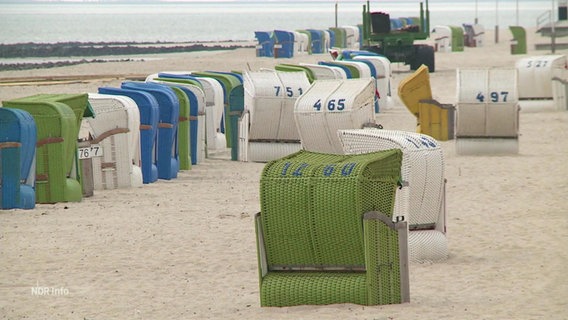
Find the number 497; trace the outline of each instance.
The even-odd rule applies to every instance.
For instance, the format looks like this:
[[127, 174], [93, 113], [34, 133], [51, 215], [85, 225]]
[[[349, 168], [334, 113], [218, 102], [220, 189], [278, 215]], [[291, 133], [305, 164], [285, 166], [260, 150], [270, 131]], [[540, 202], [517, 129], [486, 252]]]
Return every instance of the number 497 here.
[[[499, 92], [491, 92], [490, 95], [490, 101], [493, 102], [507, 102], [508, 92], [509, 91], [503, 91]], [[483, 94], [484, 93], [479, 92], [476, 97], [477, 100], [484, 103], [485, 97]]]

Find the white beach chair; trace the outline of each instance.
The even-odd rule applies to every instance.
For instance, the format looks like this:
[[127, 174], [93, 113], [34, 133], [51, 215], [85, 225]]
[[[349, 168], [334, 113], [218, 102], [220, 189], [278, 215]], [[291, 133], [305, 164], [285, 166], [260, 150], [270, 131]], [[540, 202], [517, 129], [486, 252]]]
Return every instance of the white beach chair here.
[[343, 26], [341, 27], [345, 30], [346, 36], [346, 48], [353, 50], [358, 50], [360, 46], [359, 42], [360, 38], [360, 32], [358, 27], [356, 26]]
[[342, 79], [346, 79], [347, 77], [345, 73], [342, 69], [335, 67], [323, 65], [306, 63], [300, 63], [300, 65], [309, 68], [314, 73], [316, 80], [321, 80]]
[[518, 72], [518, 80], [519, 104], [522, 112], [555, 111], [566, 110], [565, 87], [560, 80], [566, 80], [566, 68], [568, 61], [565, 55], [541, 55], [521, 58], [517, 60], [515, 65]]
[[370, 61], [374, 65], [377, 72], [377, 89], [379, 93], [379, 101], [380, 109], [385, 108], [390, 108], [394, 106], [394, 101], [392, 97], [391, 91], [392, 83], [392, 72], [391, 63], [389, 59], [385, 57], [381, 56], [367, 56], [363, 55], [361, 56], [354, 56], [353, 59], [356, 60], [363, 60]]
[[296, 31], [294, 31], [294, 54], [306, 54], [308, 53], [310, 44], [308, 35], [304, 33]]
[[431, 36], [435, 41], [435, 47], [437, 52], [452, 52], [452, 31], [450, 27], [445, 25], [437, 25], [432, 29]]
[[517, 70], [513, 68], [482, 68], [478, 69], [457, 69], [457, 85], [458, 99], [456, 121], [456, 152], [463, 155], [472, 154], [518, 154], [519, 118], [519, 111], [517, 87]]
[[239, 160], [243, 161], [264, 162], [280, 158], [301, 149], [300, 138], [294, 120], [294, 106], [296, 99], [308, 89], [310, 85], [305, 72], [283, 72], [271, 70], [254, 72], [245, 72], [243, 84], [245, 93], [244, 102], [245, 111], [239, 122]]
[[417, 133], [394, 130], [383, 130], [368, 128], [366, 129], [338, 130], [344, 154], [359, 154], [391, 149], [399, 149], [403, 151], [402, 171], [403, 187], [397, 190], [393, 218], [408, 221], [410, 231], [409, 236], [410, 261], [418, 262], [446, 260], [448, 256], [448, 249], [446, 236], [445, 187], [443, 151], [436, 140], [427, 135]]
[[374, 112], [375, 82], [372, 78], [362, 79], [316, 80], [311, 86], [296, 102], [294, 113], [303, 148], [309, 151], [337, 154], [343, 153], [341, 144], [337, 136], [337, 130], [344, 129], [358, 129], [367, 124], [375, 124]]
[[164, 75], [175, 75], [179, 76], [192, 77], [197, 79], [203, 87], [203, 91], [205, 95], [205, 125], [206, 153], [206, 157], [227, 151], [225, 134], [221, 131], [221, 120], [223, 119], [224, 109], [224, 98], [223, 87], [216, 79], [205, 77], [193, 76], [191, 71], [164, 71], [157, 74], [152, 74], [147, 77], [146, 81], [156, 78], [161, 74]]
[[89, 102], [95, 113], [95, 118], [85, 118], [92, 136], [91, 146], [99, 144], [103, 155], [92, 157], [93, 182], [95, 190], [135, 187], [142, 185], [142, 172], [140, 166], [140, 116], [136, 103], [131, 98], [124, 96], [89, 93]]

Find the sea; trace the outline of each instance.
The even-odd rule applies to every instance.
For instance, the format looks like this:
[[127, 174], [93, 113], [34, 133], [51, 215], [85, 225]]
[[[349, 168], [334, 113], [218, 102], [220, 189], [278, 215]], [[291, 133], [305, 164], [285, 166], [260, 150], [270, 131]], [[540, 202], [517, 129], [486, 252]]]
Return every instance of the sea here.
[[[85, 42], [184, 42], [221, 41], [254, 41], [254, 31], [313, 29], [327, 29], [331, 27], [361, 24], [363, 7], [368, 2], [363, 0], [263, 1], [240, 0], [226, 1], [198, 1], [136, 0], [30, 1], [0, 0], [0, 44], [28, 43]], [[536, 27], [538, 18], [546, 20], [550, 15], [557, 16], [559, 0], [430, 0], [428, 4], [430, 13], [430, 26], [471, 24], [476, 21], [487, 29], [497, 26], [502, 30], [511, 25], [519, 25], [528, 28]], [[389, 13], [391, 17], [419, 17], [420, 0], [406, 0], [390, 1], [374, 0], [369, 3], [371, 13], [379, 11]]]

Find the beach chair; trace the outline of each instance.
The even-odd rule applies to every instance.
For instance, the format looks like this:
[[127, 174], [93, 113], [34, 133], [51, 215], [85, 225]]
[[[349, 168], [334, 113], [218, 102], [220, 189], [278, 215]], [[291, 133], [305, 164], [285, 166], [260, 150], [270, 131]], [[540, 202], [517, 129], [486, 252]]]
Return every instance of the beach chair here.
[[224, 132], [223, 118], [224, 112], [224, 100], [223, 87], [219, 81], [215, 79], [207, 77], [197, 77], [189, 71], [166, 71], [158, 73], [158, 77], [163, 78], [197, 81], [202, 88], [205, 94], [206, 103], [205, 108], [206, 147], [206, 157], [212, 157], [218, 154], [226, 151], [226, 140]]
[[341, 69], [345, 75], [345, 78], [350, 79], [354, 78], [358, 78], [358, 72], [357, 68], [352, 66], [340, 63], [338, 63], [334, 61], [319, 61], [318, 64], [326, 66], [329, 66]]
[[455, 135], [455, 106], [448, 104], [442, 104], [432, 98], [432, 93], [429, 78], [428, 67], [423, 65], [412, 74], [400, 82], [398, 89], [398, 95], [407, 108], [417, 119], [417, 125], [416, 132], [426, 134], [432, 136], [435, 140], [444, 141], [453, 139]]
[[294, 119], [294, 105], [296, 101], [310, 86], [308, 79], [304, 72], [284, 72], [272, 70], [249, 72], [244, 73], [245, 80], [243, 85], [244, 93], [245, 112], [240, 120], [239, 139], [239, 160], [243, 161], [264, 162], [274, 160], [297, 151], [301, 149], [300, 138]]
[[262, 307], [275, 306], [314, 305], [349, 303], [365, 305], [394, 304], [410, 301], [408, 269], [407, 221], [398, 221], [393, 212], [397, 183], [400, 178], [402, 155], [400, 149], [385, 151], [360, 155], [334, 155], [302, 151], [268, 163], [262, 173], [260, 183], [260, 213], [255, 216], [259, 273], [260, 303]]
[[205, 158], [205, 94], [199, 81], [197, 81], [175, 78], [158, 77], [158, 73], [150, 76], [146, 80], [146, 82], [153, 82], [180, 88], [187, 96], [189, 100], [189, 104], [190, 148], [191, 164], [195, 165], [202, 162]]
[[298, 30], [294, 31], [294, 55], [309, 54], [311, 54], [311, 35], [308, 31], [304, 30]]
[[321, 54], [326, 52], [326, 50], [324, 42], [324, 31], [320, 30], [310, 29], [306, 30], [310, 33], [311, 43], [310, 49], [312, 54]]
[[566, 93], [565, 86], [561, 84], [558, 80], [566, 80], [566, 68], [568, 61], [565, 55], [540, 55], [536, 56], [524, 57], [517, 60], [515, 64], [518, 74], [518, 89], [520, 112], [556, 111], [566, 110], [566, 102], [565, 97]]
[[332, 46], [338, 48], [347, 48], [346, 41], [346, 37], [347, 37], [345, 28], [339, 27], [333, 27], [328, 29], [333, 32], [334, 36], [334, 38], [332, 42]]
[[95, 113], [96, 117], [84, 119], [92, 136], [91, 146], [96, 145], [103, 149], [99, 156], [93, 156], [91, 160], [94, 190], [136, 187], [143, 185], [143, 175], [140, 166], [140, 116], [138, 108], [134, 100], [126, 96], [89, 93], [89, 102]]
[[485, 34], [483, 25], [477, 24], [462, 24], [464, 31], [464, 45], [468, 47], [482, 47], [484, 42], [484, 36]]
[[298, 64], [303, 67], [308, 68], [312, 73], [315, 80], [320, 80], [341, 79], [346, 79], [347, 77], [346, 73], [340, 68], [332, 66], [317, 64], [303, 63]]
[[460, 155], [495, 154], [516, 154], [519, 150], [518, 140], [519, 134], [519, 116], [517, 70], [513, 68], [481, 68], [477, 69], [457, 69], [457, 86], [458, 98], [456, 122], [456, 152]]
[[444, 25], [437, 25], [432, 30], [431, 35], [435, 42], [435, 51], [440, 52], [452, 52], [452, 30], [450, 26]]
[[376, 77], [378, 96], [378, 107], [375, 111], [376, 113], [380, 112], [381, 108], [390, 108], [394, 106], [394, 103], [391, 91], [393, 78], [392, 73], [391, 63], [389, 59], [383, 56], [368, 54], [361, 54], [357, 51], [355, 55], [351, 57], [354, 60], [368, 61], [374, 65], [376, 72], [375, 79]]
[[314, 72], [309, 67], [301, 65], [293, 64], [278, 64], [274, 66], [274, 70], [285, 72], [305, 72], [309, 82], [312, 83], [316, 78]]
[[364, 79], [319, 80], [314, 82], [304, 94], [297, 99], [294, 109], [294, 115], [301, 140], [302, 146], [307, 151], [338, 154], [344, 153], [337, 135], [337, 130], [344, 129], [359, 129], [366, 125], [371, 125], [375, 123], [374, 113], [375, 83], [372, 78]]
[[294, 55], [294, 40], [295, 42], [294, 32], [282, 30], [273, 30], [274, 42], [274, 58], [292, 58]]
[[372, 128], [364, 129], [339, 130], [338, 134], [345, 154], [361, 154], [392, 149], [400, 149], [403, 153], [403, 157], [401, 169], [401, 178], [405, 187], [397, 189], [393, 216], [402, 217], [409, 223], [409, 261], [420, 263], [442, 261], [448, 258], [448, 248], [446, 234], [446, 222], [445, 185], [443, 151], [438, 142], [430, 136], [417, 133], [394, 130], [384, 130]]
[[179, 170], [179, 155], [178, 136], [177, 138], [180, 105], [179, 100], [174, 91], [170, 88], [159, 84], [142, 82], [126, 81], [121, 84], [121, 88], [147, 92], [153, 95], [158, 103], [159, 109], [159, 117], [157, 139], [158, 139], [157, 150], [157, 158], [158, 178], [168, 180], [176, 178]]
[[232, 144], [233, 140], [238, 141], [237, 136], [238, 138], [237, 128], [231, 128], [235, 123], [228, 119], [231, 115], [236, 119], [238, 119], [243, 110], [243, 100], [236, 99], [237, 95], [233, 94], [235, 100], [231, 101], [231, 92], [235, 89], [242, 91], [242, 88], [237, 88], [242, 85], [242, 81], [240, 77], [232, 73], [209, 71], [191, 72], [191, 74], [198, 78], [209, 78], [217, 80], [221, 85], [223, 92], [223, 102], [224, 104], [223, 115], [224, 130], [221, 131], [225, 133], [226, 148], [232, 148]]
[[345, 48], [347, 48], [357, 50], [359, 49], [360, 33], [360, 29], [356, 26], [342, 26], [342, 27], [345, 31]]
[[35, 197], [35, 164], [36, 160], [35, 156], [37, 131], [35, 122], [32, 116], [24, 110], [5, 108], [0, 108], [0, 209], [34, 209], [36, 200]]
[[107, 87], [100, 87], [98, 90], [99, 94], [122, 96], [128, 97], [134, 101], [139, 111], [140, 123], [139, 131], [140, 149], [140, 165], [142, 173], [142, 180], [144, 184], [153, 183], [158, 179], [157, 156], [156, 157], [157, 147], [157, 139], [159, 115], [159, 108], [158, 101], [149, 93], [137, 90], [131, 90], [119, 88]]
[[40, 94], [2, 102], [4, 107], [24, 110], [31, 114], [36, 124], [37, 131], [36, 154], [36, 203], [78, 202], [82, 200], [82, 188], [80, 182], [80, 168], [77, 153], [77, 139], [81, 122], [84, 114], [92, 117], [92, 112], [88, 104], [88, 94]]
[[256, 57], [274, 57], [274, 39], [271, 31], [255, 31], [254, 33], [258, 43], [256, 46]]
[[510, 53], [513, 54], [526, 54], [527, 52], [527, 46], [526, 31], [524, 27], [520, 26], [509, 26], [509, 29], [512, 35], [513, 35], [513, 39], [511, 40]]

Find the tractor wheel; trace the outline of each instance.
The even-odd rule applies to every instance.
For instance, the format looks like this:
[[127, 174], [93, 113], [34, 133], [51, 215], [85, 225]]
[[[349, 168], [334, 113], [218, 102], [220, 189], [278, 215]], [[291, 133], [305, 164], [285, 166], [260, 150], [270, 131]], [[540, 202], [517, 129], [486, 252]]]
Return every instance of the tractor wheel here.
[[428, 67], [430, 73], [435, 72], [435, 62], [434, 47], [427, 45], [415, 45], [415, 55], [413, 59], [410, 64], [411, 70], [416, 70], [423, 64]]

